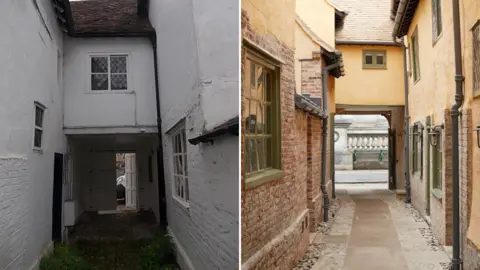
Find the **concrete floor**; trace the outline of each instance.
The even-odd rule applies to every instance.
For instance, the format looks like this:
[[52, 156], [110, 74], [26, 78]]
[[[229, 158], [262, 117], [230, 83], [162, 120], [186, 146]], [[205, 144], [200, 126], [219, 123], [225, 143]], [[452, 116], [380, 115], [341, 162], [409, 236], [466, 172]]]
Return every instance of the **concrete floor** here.
[[441, 247], [431, 245], [431, 239], [426, 239], [424, 231], [429, 229], [428, 224], [421, 219], [417, 218], [412, 214], [414, 210], [407, 208], [403, 202], [397, 198], [395, 194], [385, 189], [385, 185], [373, 184], [364, 184], [344, 185], [338, 184], [337, 189], [337, 195], [340, 201], [340, 208], [328, 234], [326, 235], [317, 234], [312, 242], [312, 246], [322, 248], [315, 264], [311, 269], [318, 270], [337, 269], [352, 270], [409, 270], [448, 269], [449, 258], [447, 254]]

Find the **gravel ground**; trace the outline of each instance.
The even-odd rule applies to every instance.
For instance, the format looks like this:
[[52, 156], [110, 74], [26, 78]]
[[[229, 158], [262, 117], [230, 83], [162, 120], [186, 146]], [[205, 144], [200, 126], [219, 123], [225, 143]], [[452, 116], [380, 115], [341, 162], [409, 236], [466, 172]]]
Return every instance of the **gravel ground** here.
[[[302, 259], [298, 262], [294, 270], [306, 270], [311, 269], [321, 256], [324, 249], [326, 245], [323, 243], [314, 243], [310, 244], [310, 245]], [[327, 223], [323, 222], [318, 225], [317, 230], [317, 234], [316, 238], [320, 237], [329, 233], [331, 226], [335, 220], [336, 213], [341, 206], [341, 203], [339, 199], [333, 199], [330, 203], [329, 219]]]

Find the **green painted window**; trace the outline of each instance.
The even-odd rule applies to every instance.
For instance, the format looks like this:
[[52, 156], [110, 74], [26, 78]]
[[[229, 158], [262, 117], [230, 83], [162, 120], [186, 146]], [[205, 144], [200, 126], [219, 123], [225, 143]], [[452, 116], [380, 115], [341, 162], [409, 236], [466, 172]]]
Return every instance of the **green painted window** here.
[[244, 155], [244, 175], [247, 182], [254, 181], [268, 177], [278, 178], [278, 173], [281, 168], [280, 133], [279, 92], [278, 88], [279, 68], [261, 56], [247, 50], [246, 66], [248, 70], [244, 72], [245, 80], [243, 91], [243, 110], [242, 114], [244, 129], [244, 143], [243, 147]]
[[412, 143], [411, 147], [412, 151], [412, 172], [419, 172], [421, 173], [420, 177], [424, 176], [423, 175], [423, 169], [422, 171], [423, 165], [423, 134], [421, 124], [415, 124], [412, 128], [412, 134], [411, 132], [412, 139]]
[[411, 57], [411, 69], [413, 77], [414, 82], [416, 82], [420, 80], [420, 72], [419, 55], [418, 34], [418, 29], [416, 28], [413, 33], [411, 37], [411, 43], [410, 41], [411, 47], [410, 46], [411, 53], [410, 51]]
[[433, 41], [435, 42], [438, 38], [442, 32], [442, 26], [443, 28], [442, 21], [442, 15], [441, 0], [432, 0], [431, 5], [432, 3], [432, 29]]
[[363, 68], [366, 69], [386, 69], [386, 51], [384, 50], [363, 50]]
[[442, 159], [443, 159], [442, 139], [442, 136], [443, 135], [440, 134], [436, 135], [436, 137], [435, 142], [431, 149], [432, 151], [432, 181], [432, 187], [433, 189], [442, 190], [443, 167]]

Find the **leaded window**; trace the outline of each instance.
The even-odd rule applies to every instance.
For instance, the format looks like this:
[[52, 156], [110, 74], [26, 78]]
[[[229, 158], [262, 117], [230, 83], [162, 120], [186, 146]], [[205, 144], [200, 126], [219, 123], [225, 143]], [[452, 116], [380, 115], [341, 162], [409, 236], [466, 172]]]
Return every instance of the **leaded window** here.
[[43, 123], [45, 107], [41, 104], [35, 101], [34, 106], [34, 132], [33, 145], [34, 149], [41, 149], [42, 147], [43, 127]]
[[120, 90], [128, 90], [127, 59], [127, 55], [111, 55], [107, 56], [91, 56], [91, 91], [107, 91], [111, 90], [115, 91]]
[[182, 123], [178, 124], [175, 128], [171, 133], [171, 139], [173, 150], [172, 156], [173, 158], [173, 193], [174, 197], [188, 204], [189, 198], [188, 171], [187, 168], [187, 157], [185, 125], [182, 121]]

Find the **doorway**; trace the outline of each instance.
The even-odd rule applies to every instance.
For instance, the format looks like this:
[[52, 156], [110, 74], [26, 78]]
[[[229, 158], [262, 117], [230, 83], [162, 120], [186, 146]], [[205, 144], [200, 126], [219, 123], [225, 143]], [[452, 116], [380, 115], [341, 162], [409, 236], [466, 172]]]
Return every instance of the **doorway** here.
[[138, 192], [137, 194], [138, 187], [136, 157], [136, 153], [116, 153], [117, 173], [117, 180], [116, 184], [117, 196], [117, 211], [132, 210], [137, 210], [138, 204]]
[[52, 213], [52, 240], [55, 242], [62, 242], [62, 200], [63, 202], [62, 195], [63, 175], [63, 171], [64, 155], [59, 153], [54, 153], [54, 163], [53, 186], [53, 190]]

